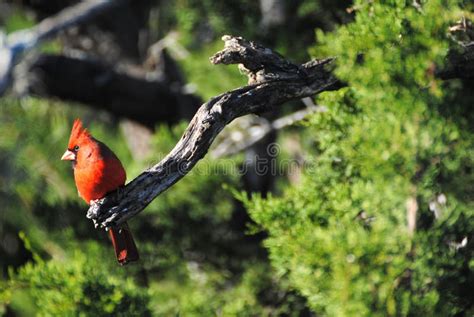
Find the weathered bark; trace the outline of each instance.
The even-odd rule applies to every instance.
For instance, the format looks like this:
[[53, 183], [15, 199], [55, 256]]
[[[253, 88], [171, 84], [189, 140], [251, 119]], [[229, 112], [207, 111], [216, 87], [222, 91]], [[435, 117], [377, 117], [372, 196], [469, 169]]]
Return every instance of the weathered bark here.
[[236, 89], [213, 98], [201, 106], [176, 146], [161, 162], [146, 170], [117, 193], [110, 194], [103, 199], [92, 204], [88, 211], [87, 216], [95, 221], [97, 225], [107, 228], [124, 222], [140, 212], [155, 198], [183, 177], [204, 157], [215, 138], [227, 124], [236, 118], [251, 113], [257, 114], [271, 110], [272, 108], [290, 100], [299, 99], [317, 94], [323, 91], [333, 90], [340, 88], [340, 83], [327, 68], [333, 62], [332, 58], [316, 61], [316, 60], [300, 65], [291, 63], [269, 49], [237, 37], [224, 36], [225, 48], [210, 58], [213, 64], [231, 64], [242, 63], [241, 68], [248, 74], [251, 85]]

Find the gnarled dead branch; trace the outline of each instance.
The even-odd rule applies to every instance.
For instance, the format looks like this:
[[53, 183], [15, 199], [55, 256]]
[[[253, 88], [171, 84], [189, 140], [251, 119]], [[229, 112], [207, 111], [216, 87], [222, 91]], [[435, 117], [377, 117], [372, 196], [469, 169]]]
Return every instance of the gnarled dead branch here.
[[237, 118], [251, 113], [256, 114], [268, 111], [273, 107], [288, 101], [314, 95], [324, 91], [337, 89], [342, 85], [327, 68], [334, 62], [332, 58], [311, 61], [302, 65], [298, 65], [290, 62], [271, 50], [239, 37], [224, 36], [225, 48], [210, 59], [213, 64], [240, 64], [241, 69], [248, 75], [250, 85], [216, 96], [201, 106], [193, 118], [180, 140], [173, 149], [161, 162], [146, 170], [117, 193], [110, 194], [103, 199], [92, 204], [88, 211], [87, 216], [95, 221], [99, 226], [107, 228], [121, 223], [131, 218], [140, 212], [155, 198], [174, 184], [183, 177], [204, 157], [215, 138], [227, 124]]

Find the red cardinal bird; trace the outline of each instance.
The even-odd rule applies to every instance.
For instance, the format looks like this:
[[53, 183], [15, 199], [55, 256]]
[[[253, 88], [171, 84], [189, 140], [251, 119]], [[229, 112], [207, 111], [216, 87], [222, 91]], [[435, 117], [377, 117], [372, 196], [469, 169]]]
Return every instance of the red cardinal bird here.
[[[93, 138], [83, 126], [80, 120], [76, 119], [73, 125], [69, 141], [68, 148], [60, 160], [69, 160], [73, 162], [75, 183], [80, 195], [89, 205], [91, 201], [103, 198], [107, 194], [116, 190], [124, 185], [126, 178], [126, 173], [120, 161], [112, 151], [103, 143]], [[137, 249], [127, 223], [125, 223], [119, 228], [111, 228], [109, 232], [115, 251], [118, 262], [122, 265], [132, 261], [137, 261], [139, 257]]]

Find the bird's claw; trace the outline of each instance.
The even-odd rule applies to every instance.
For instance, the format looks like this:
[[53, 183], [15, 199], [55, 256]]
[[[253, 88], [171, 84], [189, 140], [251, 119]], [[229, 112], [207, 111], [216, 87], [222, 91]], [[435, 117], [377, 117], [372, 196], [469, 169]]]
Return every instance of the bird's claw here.
[[[109, 209], [107, 208], [103, 208], [103, 199], [99, 199], [90, 201], [90, 206], [87, 213], [87, 218], [92, 219], [94, 224], [95, 228], [99, 228], [104, 229], [107, 231], [112, 227], [116, 226], [116, 220], [120, 218], [120, 214], [116, 212], [117, 208], [116, 206]], [[123, 188], [119, 188], [121, 189], [117, 191], [117, 195], [123, 195]]]
[[89, 203], [90, 206], [87, 212], [86, 217], [90, 219], [97, 219], [99, 216], [98, 212], [100, 208], [100, 203], [99, 205], [100, 199], [96, 199], [98, 200], [91, 200]]

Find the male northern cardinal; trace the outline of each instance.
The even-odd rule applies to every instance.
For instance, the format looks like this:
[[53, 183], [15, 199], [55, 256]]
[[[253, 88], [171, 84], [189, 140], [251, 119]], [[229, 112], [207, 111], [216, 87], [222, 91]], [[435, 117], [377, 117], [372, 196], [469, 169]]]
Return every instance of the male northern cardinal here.
[[[60, 160], [69, 160], [73, 162], [74, 174], [75, 181], [79, 194], [89, 205], [91, 201], [103, 198], [106, 194], [114, 191], [121, 187], [125, 184], [126, 177], [126, 173], [120, 161], [117, 157], [106, 145], [92, 137], [89, 133], [83, 126], [80, 120], [76, 119], [73, 125], [67, 149]], [[118, 262], [122, 265], [132, 261], [137, 261], [139, 257], [137, 249], [127, 223], [125, 223], [119, 228], [111, 228], [109, 232]]]

